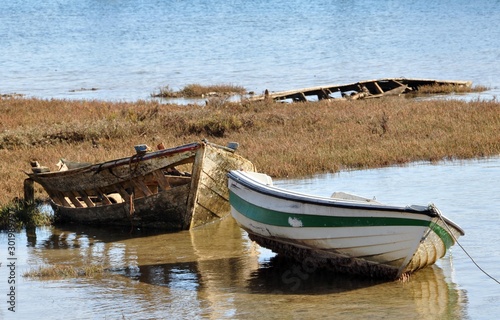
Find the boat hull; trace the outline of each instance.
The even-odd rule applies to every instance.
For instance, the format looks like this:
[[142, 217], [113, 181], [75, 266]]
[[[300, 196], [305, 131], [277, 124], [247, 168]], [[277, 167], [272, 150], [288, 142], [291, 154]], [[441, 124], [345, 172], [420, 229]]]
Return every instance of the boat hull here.
[[92, 207], [75, 208], [62, 206], [51, 201], [51, 205], [59, 223], [72, 223], [101, 226], [117, 226], [128, 227], [149, 228], [171, 230], [182, 230], [189, 226], [191, 217], [188, 213], [187, 208], [187, 200], [189, 193], [189, 185], [185, 185], [170, 191], [164, 191], [145, 197], [134, 200], [132, 205], [130, 202], [117, 203], [112, 205], [107, 205]]
[[[146, 228], [156, 228], [170, 230], [183, 230], [196, 227], [221, 218], [229, 214], [229, 197], [227, 185], [227, 174], [230, 170], [243, 168], [250, 171], [255, 170], [254, 165], [248, 160], [236, 154], [235, 150], [204, 141], [200, 143], [194, 143], [168, 149], [145, 153], [66, 171], [31, 173], [29, 178], [43, 186], [49, 196], [56, 215], [57, 221], [84, 224], [110, 226], [134, 226]], [[177, 167], [188, 168], [186, 172], [177, 171]]]
[[[398, 96], [406, 93], [418, 91], [422, 86], [441, 86], [472, 87], [472, 81], [441, 80], [429, 79], [395, 78], [386, 78], [382, 79], [366, 80], [353, 83], [338, 85], [340, 84], [333, 84], [315, 87], [304, 88], [270, 93], [266, 90], [267, 94], [252, 97], [250, 100], [256, 101], [270, 99], [277, 101], [285, 101], [289, 100], [297, 102], [311, 101], [329, 99], [340, 99], [347, 100], [370, 99], [388, 96]], [[333, 98], [333, 95], [340, 92], [342, 97]]]
[[444, 225], [440, 225], [441, 218], [437, 215], [433, 207], [406, 207], [390, 206], [364, 201], [345, 200], [309, 196], [282, 190], [261, 184], [245, 173], [230, 172], [229, 179], [231, 213], [241, 227], [248, 232], [250, 238], [259, 244], [281, 254], [292, 257], [300, 261], [305, 259], [319, 267], [326, 267], [338, 272], [345, 272], [380, 278], [397, 278], [431, 264], [444, 255], [446, 251], [463, 232], [450, 223], [455, 231], [450, 233]]

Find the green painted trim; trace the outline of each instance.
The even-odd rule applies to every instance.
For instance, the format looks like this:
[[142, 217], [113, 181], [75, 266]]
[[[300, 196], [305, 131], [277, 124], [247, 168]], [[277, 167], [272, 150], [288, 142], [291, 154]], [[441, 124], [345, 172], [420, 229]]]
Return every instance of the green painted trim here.
[[450, 234], [447, 230], [437, 224], [438, 223], [433, 222], [430, 226], [433, 232], [437, 234], [445, 246], [446, 250], [448, 250], [455, 242], [454, 238]]
[[360, 227], [383, 226], [421, 226], [428, 227], [431, 222], [422, 220], [402, 218], [374, 217], [370, 217], [324, 216], [316, 215], [296, 214], [266, 209], [252, 204], [242, 199], [231, 191], [230, 194], [230, 203], [236, 210], [248, 218], [258, 222], [270, 225], [284, 227], [291, 227], [288, 221], [290, 217], [302, 221], [302, 227]]

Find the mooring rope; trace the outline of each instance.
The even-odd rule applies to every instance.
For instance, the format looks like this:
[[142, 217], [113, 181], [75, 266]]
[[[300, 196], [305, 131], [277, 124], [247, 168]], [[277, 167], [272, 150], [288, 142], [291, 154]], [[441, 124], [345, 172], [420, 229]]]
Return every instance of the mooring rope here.
[[460, 243], [453, 233], [448, 225], [445, 220], [441, 212], [438, 208], [433, 205], [432, 206], [433, 208], [436, 213], [443, 223], [454, 240], [457, 244], [464, 252], [478, 269], [482, 272], [487, 276], [498, 284], [500, 284], [500, 281], [495, 278], [478, 265], [478, 264]]

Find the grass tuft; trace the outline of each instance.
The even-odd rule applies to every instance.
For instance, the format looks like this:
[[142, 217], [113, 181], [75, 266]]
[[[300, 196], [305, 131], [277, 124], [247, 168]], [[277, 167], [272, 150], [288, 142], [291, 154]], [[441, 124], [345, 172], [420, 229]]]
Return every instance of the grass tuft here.
[[180, 97], [189, 98], [222, 97], [230, 96], [232, 95], [245, 94], [246, 90], [244, 87], [230, 84], [226, 84], [210, 85], [206, 86], [199, 84], [187, 84], [184, 88], [177, 92], [172, 89], [167, 85], [167, 86], [160, 88], [159, 92], [151, 94], [152, 97], [169, 98], [176, 98]]
[[91, 277], [96, 277], [102, 275], [106, 269], [101, 265], [90, 264], [82, 267], [77, 267], [69, 265], [65, 265], [43, 266], [29, 270], [23, 274], [23, 277], [29, 278], [46, 279], [61, 279], [68, 278]]
[[33, 204], [27, 204], [21, 199], [16, 199], [5, 205], [0, 207], [0, 230], [18, 231], [25, 227], [31, 227], [49, 225], [53, 223], [53, 216], [46, 212], [42, 212], [40, 209], [41, 203], [39, 199]]
[[463, 93], [482, 92], [488, 90], [489, 88], [482, 86], [468, 86], [451, 84], [447, 85], [434, 84], [432, 85], [428, 85], [420, 86], [416, 92], [416, 95], [431, 94], [448, 94]]

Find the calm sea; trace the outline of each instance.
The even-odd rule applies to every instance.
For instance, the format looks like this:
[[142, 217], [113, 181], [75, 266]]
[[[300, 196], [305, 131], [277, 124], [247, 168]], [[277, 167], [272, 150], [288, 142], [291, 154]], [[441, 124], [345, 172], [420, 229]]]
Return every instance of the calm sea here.
[[460, 80], [472, 80], [475, 85], [483, 85], [492, 89], [480, 96], [489, 99], [500, 94], [500, 0], [390, 1], [364, 0], [360, 1], [302, 0], [231, 1], [201, 0], [182, 1], [176, 0], [7, 0], [0, 3], [0, 94], [16, 93], [45, 98], [127, 100], [147, 99], [165, 85], [177, 90], [188, 84], [235, 84], [257, 93], [331, 84], [339, 84], [386, 77], [409, 77]]
[[[149, 98], [150, 94], [167, 85], [176, 90], [188, 84], [235, 84], [257, 93], [320, 85], [389, 77], [409, 77], [466, 80], [491, 88], [478, 96], [482, 99], [496, 99], [500, 93], [500, 1], [382, 1], [272, 0], [268, 1], [80, 0], [11, 0], [0, 3], [0, 94], [18, 93], [42, 98], [99, 99], [114, 101], [132, 101]], [[382, 283], [319, 272], [307, 273], [301, 265], [283, 263], [272, 252], [254, 245], [230, 218], [194, 231], [168, 234], [135, 233], [87, 228], [41, 228], [15, 234], [16, 252], [15, 314], [8, 310], [10, 297], [8, 235], [0, 232], [0, 319], [183, 319], [187, 318], [234, 319], [380, 318], [391, 319], [491, 319], [500, 314], [500, 286], [478, 269], [458, 245], [434, 266], [417, 272], [408, 282]], [[317, 176], [309, 179], [277, 181], [279, 185], [307, 192], [329, 195], [334, 191], [346, 191], [397, 204], [425, 204], [432, 202], [467, 232], [459, 242], [482, 268], [495, 278], [500, 279], [500, 209], [500, 157], [491, 159], [433, 164], [421, 163], [400, 167]], [[43, 265], [69, 264], [80, 266], [95, 263], [111, 267], [102, 277], [59, 280], [33, 280], [22, 276], [25, 272]]]

